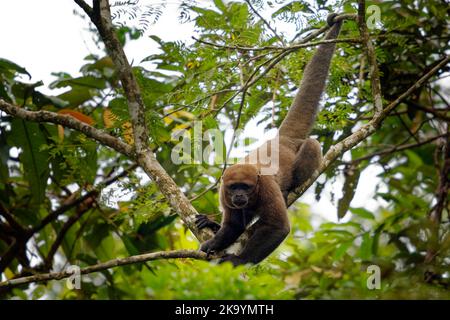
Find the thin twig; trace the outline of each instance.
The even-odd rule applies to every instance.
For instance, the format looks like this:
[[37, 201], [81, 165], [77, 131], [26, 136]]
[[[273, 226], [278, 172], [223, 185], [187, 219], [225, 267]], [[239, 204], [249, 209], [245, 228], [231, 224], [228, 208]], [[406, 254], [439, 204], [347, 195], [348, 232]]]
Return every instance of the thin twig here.
[[18, 232], [20, 233], [24, 233], [25, 231], [25, 229], [14, 217], [5, 206], [4, 207], [1, 201], [0, 202], [0, 215], [3, 216], [10, 226]]
[[420, 104], [413, 101], [409, 101], [413, 106], [425, 112], [426, 113], [430, 113], [436, 118], [442, 119], [442, 120], [450, 122], [450, 117], [446, 115], [450, 110], [448, 109], [440, 109], [430, 108], [420, 105]]
[[[331, 39], [309, 42], [305, 43], [303, 39], [302, 42], [288, 46], [281, 47], [279, 46], [272, 46], [252, 47], [248, 47], [237, 45], [231, 45], [219, 44], [215, 43], [205, 40], [199, 39], [195, 37], [191, 37], [196, 41], [206, 45], [215, 47], [219, 49], [228, 49], [240, 51], [251, 51], [255, 52], [262, 51], [290, 51], [288, 50], [303, 48], [315, 46], [326, 43], [361, 43], [361, 40], [358, 38], [351, 38]], [[319, 35], [321, 33], [317, 33], [313, 38]], [[310, 39], [310, 35], [309, 37], [304, 39]]]
[[268, 28], [282, 44], [284, 44], [284, 40], [278, 34], [275, 29], [273, 29], [269, 23], [263, 18], [253, 6], [249, 0], [245, 0], [245, 1], [253, 12], [259, 17]]
[[347, 163], [354, 163], [359, 162], [370, 159], [377, 156], [382, 156], [409, 149], [416, 148], [434, 141], [440, 138], [447, 136], [449, 134], [441, 134], [443, 135], [434, 136], [430, 138], [420, 141], [416, 143], [404, 144], [397, 145], [382, 151], [375, 152], [365, 156], [358, 158], [354, 159], [350, 162], [344, 162]]
[[358, 24], [360, 32], [361, 37], [363, 40], [365, 53], [368, 58], [369, 74], [371, 81], [372, 97], [374, 102], [375, 114], [376, 115], [382, 112], [383, 107], [381, 91], [381, 87], [378, 67], [375, 50], [372, 42], [369, 36], [369, 34], [365, 20], [365, 0], [358, 0]]
[[429, 215], [432, 231], [431, 229], [432, 234], [428, 244], [427, 255], [426, 253], [425, 262], [430, 263], [437, 255], [439, 251], [438, 247], [439, 245], [439, 231], [442, 220], [443, 211], [448, 207], [448, 196], [450, 188], [450, 182], [449, 178], [450, 170], [450, 139], [448, 136], [450, 127], [448, 123], [447, 123], [446, 133], [447, 137], [443, 145], [441, 150], [437, 149], [439, 155], [440, 154], [442, 163], [439, 168], [439, 159], [437, 155], [436, 159], [436, 163], [438, 166], [438, 185], [436, 191], [436, 203], [431, 210]]

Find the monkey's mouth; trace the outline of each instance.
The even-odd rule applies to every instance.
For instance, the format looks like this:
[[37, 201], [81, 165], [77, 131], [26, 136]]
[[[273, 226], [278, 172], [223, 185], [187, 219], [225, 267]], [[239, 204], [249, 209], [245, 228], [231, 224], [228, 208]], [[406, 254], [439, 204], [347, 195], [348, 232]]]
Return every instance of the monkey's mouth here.
[[239, 209], [242, 208], [246, 207], [248, 204], [248, 200], [235, 200], [233, 201], [232, 202], [233, 206], [234, 206]]

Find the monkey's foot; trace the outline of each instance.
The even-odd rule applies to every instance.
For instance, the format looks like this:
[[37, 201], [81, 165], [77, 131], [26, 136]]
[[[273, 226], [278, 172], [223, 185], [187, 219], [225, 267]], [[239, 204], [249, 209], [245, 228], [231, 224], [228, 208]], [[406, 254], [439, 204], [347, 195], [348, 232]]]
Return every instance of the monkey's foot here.
[[339, 15], [336, 13], [330, 13], [327, 17], [327, 23], [330, 27], [331, 26], [335, 23], [334, 18]]
[[233, 265], [235, 267], [239, 265], [242, 265], [246, 263], [244, 260], [237, 256], [233, 254], [228, 254], [220, 258], [219, 263], [221, 264], [227, 262], [231, 262]]

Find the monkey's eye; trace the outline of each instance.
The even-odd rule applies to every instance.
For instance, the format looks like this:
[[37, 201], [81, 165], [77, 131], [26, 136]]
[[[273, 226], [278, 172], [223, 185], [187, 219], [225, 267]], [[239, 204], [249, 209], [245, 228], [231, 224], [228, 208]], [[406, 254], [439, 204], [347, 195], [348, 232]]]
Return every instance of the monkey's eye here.
[[229, 186], [230, 191], [231, 190], [248, 190], [252, 187], [250, 185], [243, 183], [236, 183]]

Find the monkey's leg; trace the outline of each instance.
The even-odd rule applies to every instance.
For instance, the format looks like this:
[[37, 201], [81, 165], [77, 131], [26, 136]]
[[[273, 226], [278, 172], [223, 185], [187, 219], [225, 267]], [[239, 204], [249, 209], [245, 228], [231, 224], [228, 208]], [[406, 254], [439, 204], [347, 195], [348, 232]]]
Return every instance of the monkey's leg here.
[[206, 241], [201, 245], [200, 250], [205, 252], [209, 254], [210, 252], [215, 251], [220, 251], [228, 247], [235, 242], [240, 235], [244, 232], [245, 228], [242, 213], [234, 212], [228, 215], [228, 219], [223, 222], [223, 224], [212, 239]]
[[320, 144], [317, 140], [308, 138], [303, 142], [296, 155], [293, 165], [293, 182], [291, 190], [303, 184], [313, 173], [320, 166], [322, 159], [322, 153]]
[[257, 221], [251, 228], [249, 231], [252, 235], [250, 237], [241, 253], [238, 256], [234, 255], [229, 255], [222, 258], [220, 262], [230, 261], [235, 265], [250, 263], [256, 264], [263, 260], [279, 246], [289, 233], [290, 229], [288, 225], [279, 225], [269, 224], [263, 221]]

